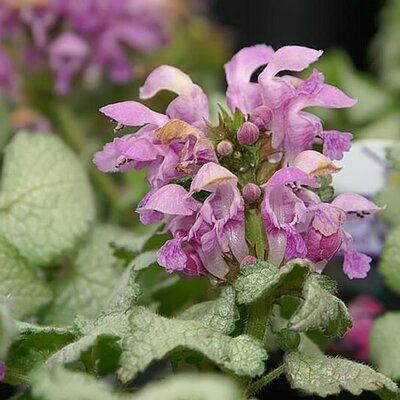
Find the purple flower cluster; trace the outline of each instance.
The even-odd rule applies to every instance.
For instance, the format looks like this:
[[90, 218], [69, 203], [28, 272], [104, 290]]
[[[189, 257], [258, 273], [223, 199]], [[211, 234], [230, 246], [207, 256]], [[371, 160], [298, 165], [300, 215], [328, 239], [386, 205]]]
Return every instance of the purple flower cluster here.
[[[338, 89], [325, 83], [323, 75], [315, 69], [307, 80], [279, 74], [283, 71], [302, 71], [319, 58], [323, 52], [299, 46], [287, 46], [275, 51], [264, 44], [242, 49], [226, 66], [227, 83], [227, 102], [232, 115], [222, 111], [219, 127], [212, 127], [209, 122], [209, 108], [206, 95], [185, 73], [171, 66], [161, 66], [150, 74], [140, 92], [141, 99], [151, 98], [161, 90], [171, 90], [178, 95], [169, 105], [164, 115], [156, 112], [133, 100], [104, 106], [100, 111], [118, 123], [116, 130], [128, 126], [141, 127], [136, 133], [116, 138], [95, 155], [94, 162], [103, 172], [114, 172], [147, 167], [147, 180], [152, 188], [137, 207], [142, 223], [149, 224], [166, 218], [165, 231], [173, 235], [158, 252], [158, 261], [168, 272], [179, 271], [191, 276], [208, 275], [223, 279], [253, 261], [256, 253], [246, 238], [246, 214], [250, 209], [260, 217], [268, 244], [266, 259], [278, 266], [283, 262], [299, 257], [307, 258], [313, 262], [317, 271], [322, 271], [328, 261], [338, 252], [344, 254], [344, 272], [351, 278], [364, 278], [369, 270], [370, 258], [352, 248], [352, 239], [342, 226], [346, 221], [362, 218], [379, 210], [372, 202], [356, 194], [342, 194], [329, 203], [322, 202], [318, 194], [321, 178], [341, 170], [333, 164], [332, 159], [339, 159], [350, 147], [351, 133], [323, 130], [322, 120], [303, 109], [312, 106], [334, 108], [351, 107], [357, 102]], [[253, 72], [265, 65], [256, 83], [251, 81]], [[323, 141], [323, 155], [312, 149], [314, 144]]]
[[[0, 4], [0, 86], [11, 93], [17, 90], [19, 76], [16, 72], [16, 65], [43, 68], [49, 66], [55, 75], [55, 91], [60, 94], [68, 92], [72, 79], [81, 73], [88, 82], [98, 81], [105, 72], [114, 82], [125, 82], [131, 78], [134, 72], [126, 49], [136, 52], [143, 52], [151, 50], [163, 44], [168, 40], [169, 10], [170, 0], [83, 0], [75, 1], [53, 0], [2, 0]], [[13, 55], [21, 56], [22, 60], [15, 62]]]

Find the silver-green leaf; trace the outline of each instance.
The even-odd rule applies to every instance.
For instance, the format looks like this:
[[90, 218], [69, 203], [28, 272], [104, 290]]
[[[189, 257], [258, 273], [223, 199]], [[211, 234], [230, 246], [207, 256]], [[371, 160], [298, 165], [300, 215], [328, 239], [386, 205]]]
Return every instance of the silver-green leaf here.
[[16, 247], [24, 257], [34, 264], [44, 264], [74, 247], [78, 239], [86, 233], [95, 215], [95, 207], [92, 192], [85, 171], [76, 155], [55, 135], [48, 135], [20, 132], [13, 139], [10, 144], [6, 147], [0, 189], [0, 234]]
[[143, 389], [133, 394], [114, 392], [111, 387], [89, 375], [70, 371], [59, 365], [52, 369], [43, 369], [34, 373], [32, 377], [32, 392], [35, 398], [42, 400], [151, 400], [159, 398], [166, 400], [242, 400], [239, 388], [232, 381], [227, 378], [220, 376], [208, 374], [188, 374], [175, 376], [150, 384]]
[[12, 315], [9, 307], [6, 301], [0, 301], [0, 360], [4, 360], [6, 355], [11, 344], [16, 337], [17, 333], [17, 329], [15, 321]]
[[279, 268], [268, 262], [260, 261], [256, 264], [247, 266], [241, 270], [239, 275], [234, 284], [237, 294], [237, 300], [239, 304], [248, 304], [258, 300], [265, 296], [274, 294], [278, 292], [284, 282], [285, 289], [289, 290], [293, 287], [301, 287], [303, 281], [310, 271], [309, 263], [305, 260], [298, 260], [296, 259]]
[[321, 286], [319, 276], [313, 274], [308, 277], [304, 284], [302, 297], [304, 299], [302, 303], [288, 322], [288, 328], [298, 332], [304, 332], [315, 329], [321, 329], [329, 336], [343, 336], [347, 330], [352, 326], [352, 321], [345, 305], [342, 301]]
[[293, 389], [299, 389], [311, 394], [315, 394], [321, 397], [339, 394], [343, 389], [354, 395], [359, 395], [364, 391], [370, 391], [375, 393], [385, 399], [395, 399], [400, 394], [395, 383], [385, 376], [377, 372], [368, 366], [344, 359], [329, 357], [322, 355], [303, 354], [296, 352], [286, 354], [284, 361], [285, 373]]
[[109, 304], [110, 298], [123, 273], [124, 262], [115, 256], [111, 244], [123, 243], [129, 240], [140, 242], [139, 249], [143, 244], [143, 239], [124, 229], [111, 225], [98, 225], [93, 230], [85, 243], [80, 249], [68, 275], [60, 278], [55, 285], [55, 299], [45, 316], [44, 321], [48, 324], [64, 325], [71, 324], [77, 314], [90, 319], [94, 318]]
[[183, 312], [178, 318], [184, 320], [197, 320], [205, 325], [225, 334], [229, 334], [235, 329], [235, 323], [239, 318], [239, 313], [235, 303], [235, 291], [233, 287], [228, 285], [223, 288], [219, 297], [215, 300], [213, 300], [196, 304]]
[[233, 338], [222, 334], [216, 330], [206, 327], [203, 323], [191, 320], [175, 320], [162, 317], [142, 307], [136, 307], [129, 318], [129, 325], [130, 331], [123, 341], [123, 351], [120, 361], [121, 366], [118, 372], [118, 376], [122, 382], [127, 382], [134, 378], [139, 372], [143, 371], [154, 361], [162, 359], [175, 350], [187, 349], [203, 355], [224, 369], [231, 371], [237, 375], [254, 377], [263, 373], [264, 369], [264, 361], [268, 358], [261, 342], [252, 337], [245, 335], [238, 336]]
[[23, 318], [34, 314], [41, 308], [51, 301], [52, 296], [52, 292], [45, 286], [43, 281], [39, 277], [37, 271], [29, 266], [27, 262], [19, 253], [17, 249], [8, 242], [5, 238], [0, 235], [0, 296], [6, 297], [16, 318]]

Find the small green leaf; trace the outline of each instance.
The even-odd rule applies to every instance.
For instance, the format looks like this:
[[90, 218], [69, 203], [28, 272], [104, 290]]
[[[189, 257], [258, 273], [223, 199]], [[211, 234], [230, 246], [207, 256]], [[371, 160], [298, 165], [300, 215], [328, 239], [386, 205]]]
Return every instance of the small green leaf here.
[[10, 310], [8, 306], [4, 301], [0, 301], [0, 360], [4, 360], [10, 346], [16, 336], [17, 332], [15, 321], [12, 316]]
[[123, 342], [123, 351], [120, 361], [121, 366], [118, 372], [118, 376], [122, 382], [127, 382], [134, 378], [136, 374], [144, 370], [154, 361], [162, 359], [175, 350], [187, 349], [202, 354], [223, 368], [241, 376], [249, 376], [253, 377], [262, 374], [264, 370], [264, 361], [268, 357], [261, 342], [247, 335], [243, 335], [233, 338], [226, 336], [215, 330], [206, 327], [200, 322], [189, 320], [174, 320], [161, 317], [142, 307], [137, 307], [132, 313], [129, 319], [129, 325], [130, 331]]
[[[72, 328], [60, 328], [39, 326], [26, 323], [19, 323], [18, 328], [19, 334], [17, 339], [10, 348], [9, 355], [7, 359], [7, 371], [14, 371], [13, 376], [25, 376], [33, 369], [44, 363], [46, 359], [61, 348], [72, 342], [75, 338], [76, 334]], [[11, 379], [6, 375], [7, 382], [15, 384], [22, 383], [15, 378]]]
[[196, 304], [183, 312], [178, 318], [184, 320], [196, 320], [211, 328], [212, 328], [224, 334], [231, 334], [235, 327], [235, 323], [239, 318], [239, 314], [235, 302], [235, 292], [232, 286], [227, 285], [223, 289], [218, 299]]
[[6, 148], [0, 190], [0, 233], [19, 250], [22, 255], [34, 264], [48, 263], [56, 257], [74, 247], [80, 237], [85, 234], [94, 218], [95, 212], [94, 200], [89, 183], [83, 168], [78, 159], [60, 140], [56, 135], [45, 135], [22, 132], [17, 134]]
[[66, 325], [73, 323], [74, 317], [78, 314], [90, 319], [95, 317], [108, 305], [111, 296], [123, 273], [124, 261], [115, 256], [111, 243], [124, 243], [129, 240], [133, 243], [139, 242], [138, 251], [144, 243], [143, 237], [137, 237], [132, 233], [116, 226], [108, 225], [99, 225], [94, 228], [85, 244], [80, 248], [69, 275], [60, 277], [55, 284], [55, 299], [44, 318], [45, 324]]
[[43, 284], [39, 278], [35, 269], [29, 267], [28, 263], [10, 243], [0, 235], [0, 295], [7, 297], [13, 312], [17, 318], [22, 318], [33, 314], [48, 303], [51, 299], [52, 295], [51, 291]]
[[98, 381], [90, 375], [68, 371], [61, 366], [58, 366], [52, 369], [43, 369], [33, 374], [32, 379], [32, 392], [35, 397], [42, 400], [152, 400], [159, 398], [166, 400], [242, 400], [239, 389], [233, 382], [226, 378], [217, 375], [205, 374], [187, 374], [168, 378], [149, 385], [143, 389], [133, 394], [116, 393], [104, 382]]
[[300, 344], [301, 338], [301, 337], [298, 333], [286, 328], [284, 328], [277, 333], [277, 340], [280, 348], [285, 351], [293, 351], [297, 349]]
[[383, 399], [392, 399], [397, 398], [399, 392], [395, 383], [388, 378], [369, 367], [349, 360], [318, 355], [303, 354], [296, 352], [286, 354], [284, 361], [285, 373], [293, 389], [299, 389], [311, 394], [315, 394], [321, 397], [339, 394], [342, 390], [346, 390], [355, 395], [359, 395], [364, 391], [373, 391]]
[[398, 380], [400, 379], [400, 313], [396, 312], [390, 312], [377, 319], [372, 329], [370, 336], [370, 352], [372, 361], [377, 367], [379, 371], [393, 379]]
[[156, 263], [157, 261], [157, 251], [153, 250], [152, 250], [141, 253], [138, 256], [134, 258], [130, 265], [131, 268], [137, 271], [144, 269]]
[[305, 260], [293, 260], [279, 268], [268, 262], [260, 261], [256, 264], [248, 266], [240, 271], [240, 274], [234, 284], [237, 294], [237, 300], [239, 304], [249, 304], [265, 296], [277, 295], [282, 286], [287, 291], [295, 288], [300, 289], [305, 278], [309, 273], [309, 263]]
[[397, 293], [400, 293], [400, 272], [399, 268], [400, 258], [400, 225], [391, 231], [387, 237], [386, 242], [384, 247], [379, 265], [380, 274], [381, 273], [385, 279], [385, 283], [393, 290]]
[[314, 274], [308, 277], [303, 288], [303, 302], [293, 316], [289, 319], [288, 328], [298, 332], [304, 332], [315, 329], [320, 329], [324, 331], [327, 336], [343, 336], [347, 330], [352, 326], [352, 321], [345, 305], [342, 301], [321, 286], [319, 276]]

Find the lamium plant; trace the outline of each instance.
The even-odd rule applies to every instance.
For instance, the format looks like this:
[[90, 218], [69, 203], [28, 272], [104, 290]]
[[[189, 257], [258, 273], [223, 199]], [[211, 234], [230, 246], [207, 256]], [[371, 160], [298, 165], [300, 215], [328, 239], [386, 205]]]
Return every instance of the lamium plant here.
[[[161, 395], [170, 400], [188, 399], [248, 400], [268, 392], [270, 382], [285, 374], [291, 389], [324, 397], [346, 390], [355, 396], [369, 390], [384, 399], [399, 399], [397, 384], [365, 364], [323, 354], [341, 347], [328, 344], [344, 335], [352, 326], [352, 318], [345, 305], [336, 295], [338, 285], [323, 272], [329, 261], [338, 256], [343, 257], [343, 273], [350, 279], [365, 279], [370, 269], [371, 258], [355, 249], [344, 224], [366, 218], [383, 208], [358, 194], [346, 192], [334, 197], [331, 175], [341, 172], [336, 163], [351, 146], [351, 133], [324, 129], [322, 119], [304, 109], [311, 107], [334, 108], [353, 107], [357, 102], [337, 88], [325, 83], [323, 74], [314, 69], [306, 80], [287, 74], [305, 70], [322, 55], [322, 51], [298, 46], [286, 46], [276, 50], [262, 44], [242, 49], [226, 64], [227, 106], [220, 106], [218, 123], [211, 123], [209, 103], [204, 91], [186, 74], [173, 66], [163, 65], [151, 72], [140, 90], [141, 99], [149, 99], [164, 89], [177, 94], [163, 114], [152, 110], [140, 102], [129, 100], [103, 106], [100, 111], [115, 122], [115, 133], [135, 126], [136, 131], [116, 137], [93, 157], [99, 171], [113, 173], [146, 168], [149, 190], [136, 209], [142, 223], [156, 227], [146, 236], [134, 239], [124, 230], [123, 241], [115, 230], [99, 230], [77, 258], [78, 272], [88, 281], [111, 280], [110, 268], [103, 277], [101, 264], [114, 257], [119, 263], [119, 278], [97, 301], [100, 305], [88, 308], [91, 298], [65, 309], [63, 302], [69, 302], [75, 281], [56, 287], [63, 301], [55, 300], [36, 316], [40, 324], [14, 323], [9, 308], [12, 298], [0, 306], [0, 316], [8, 334], [0, 349], [6, 382], [27, 384], [28, 389], [23, 396], [35, 399], [153, 399]], [[153, 296], [161, 287], [174, 297], [170, 274], [185, 281], [207, 280], [211, 283], [207, 301], [194, 304], [191, 300], [167, 314]], [[378, 312], [365, 310], [374, 302], [360, 300], [351, 312], [358, 324], [345, 339], [360, 346], [356, 358], [367, 360], [365, 339]], [[164, 268], [163, 280], [153, 285], [142, 276], [153, 265]], [[154, 375], [148, 367], [157, 361], [163, 372], [143, 389], [136, 390], [141, 378]], [[101, 243], [101, 249], [95, 263], [90, 255], [95, 243]], [[117, 376], [112, 387], [99, 379], [110, 374]], [[11, 243], [19, 250], [17, 236]], [[92, 266], [85, 274], [84, 262]], [[192, 372], [185, 375], [188, 363]], [[251, 78], [261, 69], [257, 79]]]

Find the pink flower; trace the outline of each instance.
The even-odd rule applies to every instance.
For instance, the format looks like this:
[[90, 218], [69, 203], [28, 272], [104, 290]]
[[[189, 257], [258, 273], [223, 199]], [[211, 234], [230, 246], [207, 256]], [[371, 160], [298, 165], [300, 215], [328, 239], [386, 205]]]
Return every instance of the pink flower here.
[[[245, 208], [261, 212], [267, 237], [268, 260], [277, 266], [296, 257], [307, 258], [314, 263], [314, 269], [320, 273], [336, 254], [344, 255], [343, 269], [350, 279], [365, 277], [369, 269], [370, 258], [354, 249], [351, 236], [346, 230], [344, 224], [377, 212], [380, 208], [361, 196], [349, 193], [340, 195], [330, 203], [323, 203], [318, 195], [319, 177], [341, 171], [330, 159], [339, 159], [350, 146], [351, 134], [334, 131], [322, 131], [322, 122], [318, 117], [302, 110], [312, 106], [331, 108], [350, 107], [356, 103], [338, 89], [324, 83], [324, 76], [316, 70], [305, 81], [292, 76], [277, 76], [284, 70], [301, 71], [318, 59], [323, 52], [298, 46], [286, 46], [274, 52], [269, 46], [259, 45], [241, 50], [225, 67], [228, 81], [227, 100], [234, 117], [222, 112], [218, 128], [210, 127], [208, 102], [205, 93], [185, 73], [171, 66], [161, 66], [150, 74], [140, 91], [141, 98], [149, 99], [162, 90], [170, 90], [177, 95], [167, 108], [165, 115], [153, 111], [137, 102], [129, 101], [108, 105], [100, 110], [117, 123], [116, 131], [126, 126], [142, 127], [135, 133], [116, 138], [95, 155], [94, 161], [101, 171], [113, 172], [148, 167], [147, 179], [152, 188], [136, 209], [145, 225], [165, 219], [165, 231], [173, 236], [158, 251], [158, 261], [169, 273], [177, 271], [190, 276], [208, 275], [221, 280], [234, 276], [237, 270], [255, 261], [245, 239]], [[315, 138], [324, 139], [324, 155], [312, 149]], [[256, 69], [265, 66], [256, 83], [251, 81], [251, 76]]]
[[[69, 90], [74, 76], [81, 75], [86, 83], [97, 84], [105, 74], [116, 83], [125, 82], [132, 78], [134, 71], [131, 58], [128, 51], [138, 53], [148, 52], [167, 43], [169, 39], [169, 31], [173, 19], [168, 7], [169, 0], [101, 0], [90, 0], [74, 1], [51, 0], [44, 2], [21, 4], [15, 6], [12, 1], [0, 1], [0, 48], [18, 48], [21, 54], [35, 55], [35, 63], [27, 63], [27, 68], [16, 61], [13, 66], [14, 74], [23, 76], [33, 68], [50, 68], [56, 75], [54, 89], [59, 94], [65, 95]], [[0, 79], [0, 85], [8, 89], [9, 83]]]
[[[338, 89], [324, 83], [323, 74], [315, 70], [306, 81], [290, 76], [276, 76], [281, 71], [302, 71], [321, 56], [322, 51], [299, 46], [285, 46], [275, 52], [264, 44], [241, 49], [226, 66], [228, 86], [227, 93], [228, 104], [232, 112], [237, 108], [250, 115], [250, 120], [262, 129], [272, 131], [272, 148], [283, 150], [287, 161], [291, 164], [298, 153], [311, 148], [315, 137], [323, 135], [321, 120], [313, 114], [303, 111], [304, 108], [314, 106], [328, 108], [343, 108], [352, 106], [357, 102], [348, 97]], [[331, 134], [326, 134], [326, 154], [336, 156], [340, 153], [347, 150], [347, 137], [336, 135], [335, 140]], [[266, 66], [259, 76], [257, 83], [249, 82], [254, 70], [266, 64]], [[342, 142], [335, 147], [332, 142], [340, 138]]]
[[0, 381], [2, 381], [4, 379], [6, 371], [6, 364], [4, 362], [0, 361]]

